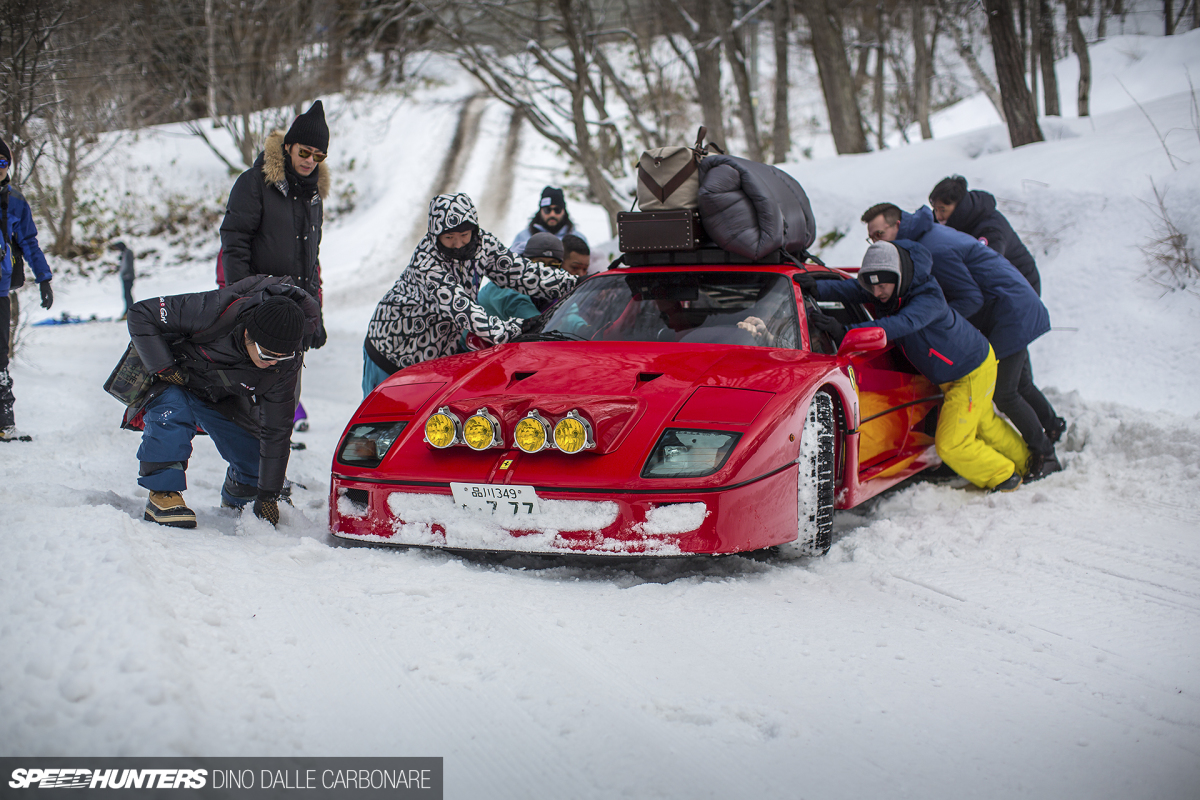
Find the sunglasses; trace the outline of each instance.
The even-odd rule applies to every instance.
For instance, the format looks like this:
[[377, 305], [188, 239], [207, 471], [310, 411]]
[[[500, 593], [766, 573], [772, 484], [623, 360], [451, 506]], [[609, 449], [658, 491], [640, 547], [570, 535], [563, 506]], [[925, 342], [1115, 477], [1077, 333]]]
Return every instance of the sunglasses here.
[[327, 155], [316, 150], [300, 147], [297, 152], [298, 157], [301, 159], [305, 159], [312, 158], [315, 162], [320, 163], [326, 159]]
[[6, 168], [10, 166], [10, 160], [2, 157], [0, 157], [0, 169]]
[[287, 355], [281, 355], [263, 351], [257, 342], [253, 342], [254, 346], [261, 361], [266, 362], [278, 362], [290, 360], [296, 358], [296, 353], [292, 353]]
[[547, 212], [557, 214], [563, 214], [565, 210], [562, 206], [552, 205], [543, 207], [543, 210]]

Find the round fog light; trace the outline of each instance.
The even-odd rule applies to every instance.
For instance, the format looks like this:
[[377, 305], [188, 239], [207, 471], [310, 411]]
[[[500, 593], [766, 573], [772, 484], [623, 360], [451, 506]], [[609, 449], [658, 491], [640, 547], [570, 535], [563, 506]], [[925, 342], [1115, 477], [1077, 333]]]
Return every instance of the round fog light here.
[[519, 449], [526, 453], [536, 453], [549, 446], [549, 426], [536, 410], [532, 410], [522, 419], [518, 422], [514, 429], [514, 442]]
[[463, 441], [474, 450], [481, 451], [500, 444], [501, 442], [499, 421], [484, 408], [480, 409], [463, 424]]
[[436, 414], [431, 415], [425, 424], [425, 441], [436, 448], [442, 449], [452, 446], [460, 440], [461, 422], [447, 407], [441, 407]]
[[586, 448], [591, 448], [595, 446], [590, 424], [578, 415], [577, 410], [571, 410], [568, 415], [558, 422], [554, 430], [554, 439], [556, 447], [566, 453], [576, 453]]

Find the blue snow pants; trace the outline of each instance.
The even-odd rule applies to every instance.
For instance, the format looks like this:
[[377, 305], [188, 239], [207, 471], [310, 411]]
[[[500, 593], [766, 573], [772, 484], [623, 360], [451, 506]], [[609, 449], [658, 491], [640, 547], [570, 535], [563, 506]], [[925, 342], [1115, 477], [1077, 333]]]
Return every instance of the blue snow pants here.
[[[141, 463], [138, 485], [160, 493], [186, 490], [186, 467], [192, 451], [192, 440], [197, 434], [197, 425], [210, 436], [219, 453], [228, 464], [227, 477], [238, 483], [257, 486], [258, 481], [260, 444], [257, 438], [194, 395], [180, 387], [170, 386], [146, 406], [144, 416], [145, 428], [137, 456]], [[241, 506], [247, 499], [228, 496], [223, 488], [222, 495], [226, 501]]]

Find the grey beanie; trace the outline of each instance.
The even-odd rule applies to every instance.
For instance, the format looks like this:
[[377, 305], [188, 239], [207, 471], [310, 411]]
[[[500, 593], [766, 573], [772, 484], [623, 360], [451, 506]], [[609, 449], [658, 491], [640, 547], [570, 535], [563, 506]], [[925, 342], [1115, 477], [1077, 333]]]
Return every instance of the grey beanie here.
[[534, 235], [528, 240], [522, 254], [527, 259], [546, 257], [560, 261], [564, 259], [565, 250], [562, 241], [554, 234], [542, 232]]
[[881, 241], [871, 244], [865, 254], [857, 277], [860, 284], [869, 290], [872, 286], [884, 283], [900, 284], [902, 280], [901, 263], [899, 251], [896, 245], [891, 242]]

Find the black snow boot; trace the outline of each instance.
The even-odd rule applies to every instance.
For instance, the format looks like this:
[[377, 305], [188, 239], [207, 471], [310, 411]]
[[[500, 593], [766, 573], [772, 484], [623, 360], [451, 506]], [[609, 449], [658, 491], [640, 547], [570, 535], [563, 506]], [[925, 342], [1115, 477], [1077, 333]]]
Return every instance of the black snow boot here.
[[1037, 481], [1053, 473], [1061, 471], [1062, 467], [1053, 448], [1047, 453], [1035, 453], [1031, 454], [1027, 472], [1027, 482]]
[[1022, 483], [1022, 478], [1021, 474], [1018, 470], [1014, 470], [1013, 474], [1007, 479], [993, 488], [992, 492], [1012, 492], [1018, 489]]

